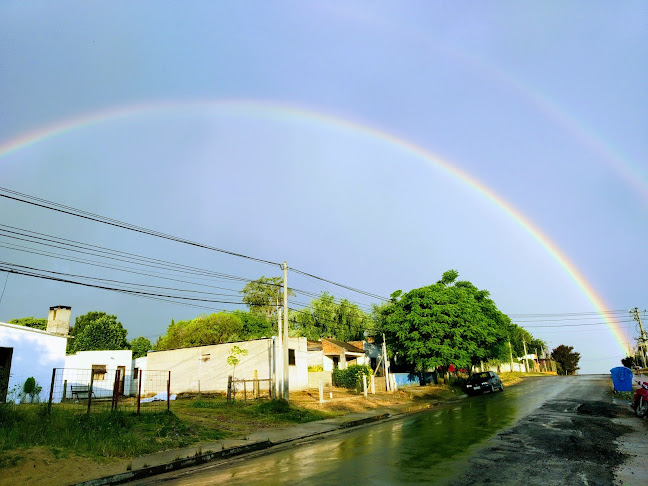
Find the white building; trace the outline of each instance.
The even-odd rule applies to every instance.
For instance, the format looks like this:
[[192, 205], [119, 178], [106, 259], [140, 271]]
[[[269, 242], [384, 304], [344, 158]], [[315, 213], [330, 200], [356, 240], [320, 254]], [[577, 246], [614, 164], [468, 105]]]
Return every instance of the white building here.
[[[37, 385], [42, 388], [36, 400], [45, 401], [49, 398], [53, 369], [65, 367], [65, 356], [69, 327], [71, 308], [64, 306], [56, 306], [50, 308], [46, 331], [0, 322], [0, 402], [11, 401], [19, 402], [22, 397], [23, 386], [27, 378], [32, 377], [36, 380]], [[61, 400], [61, 392], [55, 388], [53, 400], [57, 402]]]
[[[94, 397], [111, 397], [116, 387], [119, 395], [128, 395], [133, 394], [133, 362], [131, 350], [97, 350], [93, 351], [82, 351], [65, 357], [65, 370], [63, 378], [66, 390], [66, 398], [72, 398], [76, 387], [89, 387], [92, 376], [92, 389]], [[117, 379], [117, 371], [120, 371]], [[135, 394], [137, 389], [135, 384]]]
[[[149, 352], [146, 359], [146, 371], [143, 378], [143, 395], [150, 393], [150, 381], [154, 380], [155, 373], [170, 371], [171, 393], [196, 392], [227, 392], [228, 377], [233, 374], [236, 379], [273, 379], [277, 367], [275, 359], [281, 355], [276, 348], [274, 337], [255, 340], [214, 345]], [[299, 390], [308, 388], [307, 347], [305, 338], [288, 338], [289, 382], [290, 390]], [[240, 362], [235, 369], [226, 362], [234, 345], [247, 352], [246, 356], [239, 355]], [[265, 389], [265, 382], [259, 385]]]

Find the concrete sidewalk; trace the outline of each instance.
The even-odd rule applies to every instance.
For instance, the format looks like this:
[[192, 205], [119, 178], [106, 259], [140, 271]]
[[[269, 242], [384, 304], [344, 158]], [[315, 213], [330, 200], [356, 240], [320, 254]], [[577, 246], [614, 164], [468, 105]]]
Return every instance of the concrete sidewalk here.
[[223, 459], [270, 448], [283, 444], [341, 430], [424, 410], [430, 407], [429, 403], [418, 406], [403, 408], [380, 408], [367, 411], [352, 413], [343, 416], [317, 421], [292, 425], [280, 428], [260, 429], [243, 439], [225, 439], [217, 441], [196, 444], [190, 447], [159, 452], [138, 457], [132, 460], [130, 470], [111, 476], [85, 481], [77, 485], [92, 486], [119, 484], [197, 465], [216, 460]]

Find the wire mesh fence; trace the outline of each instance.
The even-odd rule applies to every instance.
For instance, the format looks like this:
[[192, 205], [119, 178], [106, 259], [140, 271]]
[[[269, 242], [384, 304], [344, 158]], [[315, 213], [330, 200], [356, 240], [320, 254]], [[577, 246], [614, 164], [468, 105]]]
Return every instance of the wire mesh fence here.
[[95, 366], [91, 369], [55, 368], [52, 373], [48, 404], [49, 409], [60, 408], [88, 413], [95, 411], [116, 410], [135, 412], [161, 411], [170, 409], [170, 384], [171, 375], [170, 371], [143, 370], [134, 370], [131, 374], [122, 369], [108, 369], [104, 366]]
[[272, 383], [272, 379], [235, 379], [231, 376], [228, 377], [227, 401], [230, 402], [237, 399], [247, 401], [248, 399], [270, 399], [274, 398]]

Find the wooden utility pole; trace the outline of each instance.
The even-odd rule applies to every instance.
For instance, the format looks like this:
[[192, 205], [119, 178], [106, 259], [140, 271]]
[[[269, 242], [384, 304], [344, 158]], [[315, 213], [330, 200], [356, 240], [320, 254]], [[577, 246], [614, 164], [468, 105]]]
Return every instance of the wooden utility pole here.
[[288, 285], [287, 281], [288, 275], [288, 269], [287, 264], [285, 261], [283, 264], [283, 325], [284, 344], [283, 359], [283, 399], [289, 402], [289, 361], [288, 338]]
[[643, 365], [644, 367], [648, 366], [646, 359], [646, 344], [648, 341], [648, 339], [644, 330], [643, 327], [639, 312], [637, 307], [630, 313], [633, 314], [633, 319], [638, 322], [640, 329], [640, 336], [637, 340], [639, 349], [643, 360]]

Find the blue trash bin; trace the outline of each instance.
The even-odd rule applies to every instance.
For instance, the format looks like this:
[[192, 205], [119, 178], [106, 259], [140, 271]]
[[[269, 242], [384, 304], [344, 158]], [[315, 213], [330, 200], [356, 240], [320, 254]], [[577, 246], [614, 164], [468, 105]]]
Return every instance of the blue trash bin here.
[[632, 372], [629, 368], [621, 366], [622, 367], [616, 367], [610, 370], [612, 377], [614, 388], [614, 390], [619, 392], [626, 391], [632, 391]]

